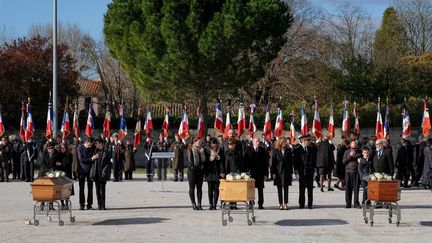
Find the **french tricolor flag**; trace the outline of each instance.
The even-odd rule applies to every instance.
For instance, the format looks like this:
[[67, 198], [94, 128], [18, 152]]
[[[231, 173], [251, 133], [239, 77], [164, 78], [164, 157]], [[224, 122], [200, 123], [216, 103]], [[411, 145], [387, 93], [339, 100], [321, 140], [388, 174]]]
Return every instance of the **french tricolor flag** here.
[[303, 136], [308, 134], [309, 133], [309, 129], [308, 125], [307, 118], [305, 110], [305, 104], [303, 101], [301, 111], [301, 135]]
[[312, 132], [315, 136], [317, 139], [321, 139], [322, 135], [322, 128], [320, 120], [320, 115], [318, 109], [318, 103], [319, 102], [315, 101], [314, 110], [314, 117], [313, 121]]
[[189, 136], [189, 131], [188, 116], [186, 110], [184, 110], [178, 133], [180, 137], [184, 140], [186, 140]]
[[68, 137], [71, 132], [70, 125], [69, 116], [67, 108], [68, 104], [66, 102], [62, 123], [61, 129], [63, 142], [64, 141], [65, 141], [67, 137]]
[[106, 107], [106, 112], [103, 125], [103, 134], [105, 138], [106, 138], [110, 137], [111, 129], [111, 119], [112, 115], [111, 110], [112, 110], [112, 106], [110, 102], [109, 101]]
[[343, 112], [342, 130], [342, 132], [346, 134], [349, 138], [350, 134], [350, 121], [348, 109], [347, 105], [348, 103], [346, 99], [343, 102], [344, 107]]
[[140, 146], [142, 139], [141, 121], [141, 117], [142, 111], [141, 107], [139, 107], [138, 112], [138, 116], [135, 129], [134, 138], [134, 148], [138, 148]]
[[230, 129], [231, 131], [232, 127], [230, 120], [230, 109], [229, 107], [226, 117], [225, 131], [224, 136], [226, 138], [228, 137], [228, 133]]
[[197, 110], [198, 123], [197, 130], [197, 137], [200, 139], [204, 137], [205, 131], [202, 112], [201, 109], [201, 107], [198, 107]]
[[27, 115], [26, 124], [25, 137], [25, 141], [27, 141], [33, 138], [35, 128], [34, 125], [32, 115], [30, 101], [30, 97], [27, 106]]
[[214, 128], [222, 134], [224, 134], [224, 125], [222, 115], [221, 105], [220, 100], [215, 106], [216, 113], [215, 116]]
[[329, 140], [332, 141], [335, 135], [335, 131], [334, 118], [334, 112], [333, 103], [330, 108], [330, 114], [328, 128], [329, 136]]
[[85, 133], [87, 137], [93, 137], [94, 124], [94, 120], [95, 114], [92, 106], [92, 102], [91, 104], [90, 102], [88, 112], [88, 116], [87, 120]]
[[244, 108], [244, 104], [240, 102], [238, 114], [237, 129], [238, 137], [241, 137], [243, 133], [246, 129], [246, 121]]
[[390, 141], [390, 134], [389, 117], [389, 109], [388, 102], [386, 108], [385, 113], [385, 117], [383, 131], [384, 131], [383, 134], [383, 138], [384, 138], [389, 141]]
[[272, 138], [272, 132], [270, 116], [270, 109], [268, 104], [267, 103], [266, 110], [265, 121], [263, 131], [263, 135], [264, 133], [267, 140], [271, 140]]
[[402, 112], [403, 118], [403, 123], [402, 121], [403, 129], [403, 134], [406, 135], [410, 135], [411, 133], [411, 124], [410, 119], [406, 102], [405, 102], [403, 106], [403, 114]]
[[278, 106], [277, 111], [277, 115], [275, 124], [275, 128], [274, 132], [276, 137], [284, 136], [283, 135], [284, 131], [283, 118], [282, 111]]
[[295, 119], [294, 113], [293, 109], [290, 115], [291, 119], [290, 128], [290, 134], [291, 144], [294, 144], [296, 140], [295, 133], [294, 119]]
[[431, 122], [428, 110], [427, 103], [427, 99], [425, 99], [424, 102], [424, 111], [422, 121], [422, 126], [421, 124], [422, 129], [422, 133], [424, 137], [428, 137], [430, 133], [431, 127]]
[[120, 127], [119, 136], [120, 140], [124, 139], [127, 135], [127, 126], [126, 121], [124, 108], [123, 104], [120, 104], [119, 108], [120, 120]]
[[78, 106], [76, 103], [75, 106], [73, 118], [73, 123], [72, 127], [75, 138], [79, 138], [79, 125], [78, 110]]
[[255, 104], [252, 104], [248, 107], [250, 107], [250, 116], [248, 130], [249, 130], [249, 134], [250, 138], [253, 138], [254, 134], [256, 131], [257, 130], [256, 127], [254, 120], [253, 114], [256, 106]]
[[164, 120], [162, 125], [163, 135], [164, 139], [167, 139], [169, 134], [169, 115], [170, 111], [168, 107], [166, 110], [166, 111]]
[[147, 111], [146, 118], [144, 126], [144, 129], [146, 133], [147, 138], [150, 138], [151, 137], [151, 133], [153, 129], [153, 126], [152, 119], [150, 111]]
[[4, 134], [5, 130], [4, 125], [2, 119], [2, 108], [0, 105], [0, 137]]
[[375, 135], [377, 138], [378, 139], [383, 139], [384, 137], [384, 128], [382, 118], [380, 107], [380, 102], [378, 99], [377, 115], [376, 122]]
[[50, 96], [50, 100], [48, 104], [47, 120], [46, 129], [46, 138], [47, 140], [51, 140], [53, 137], [53, 113], [51, 99], [51, 94]]
[[22, 102], [21, 114], [20, 125], [20, 131], [19, 133], [21, 140], [25, 142], [26, 141], [25, 134], [26, 127], [25, 120], [25, 109], [24, 102]]

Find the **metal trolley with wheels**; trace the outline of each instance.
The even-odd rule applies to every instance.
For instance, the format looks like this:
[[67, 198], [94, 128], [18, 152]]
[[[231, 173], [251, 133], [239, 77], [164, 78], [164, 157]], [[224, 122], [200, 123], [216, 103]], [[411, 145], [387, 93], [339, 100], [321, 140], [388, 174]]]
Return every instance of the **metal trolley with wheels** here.
[[[363, 210], [363, 217], [366, 224], [370, 223], [370, 226], [373, 227], [374, 223], [374, 214], [388, 214], [388, 222], [391, 224], [393, 221], [393, 215], [397, 215], [396, 222], [396, 226], [399, 227], [401, 220], [401, 210], [398, 203], [397, 203], [400, 199], [400, 182], [397, 180], [390, 181], [368, 181], [368, 199], [362, 208]], [[377, 211], [376, 208], [383, 208], [384, 210]], [[369, 218], [367, 215], [369, 212]]]
[[230, 222], [230, 223], [234, 221], [233, 214], [246, 214], [246, 219], [249, 226], [253, 225], [256, 221], [256, 217], [254, 213], [254, 205], [253, 200], [255, 200], [255, 180], [236, 180], [230, 181], [224, 180], [220, 180], [220, 196], [222, 208], [222, 215], [221, 219], [222, 221], [222, 225], [225, 226]]
[[[67, 178], [57, 178], [41, 177], [36, 180], [31, 184], [33, 200], [35, 201], [33, 207], [33, 222], [27, 219], [26, 224], [31, 224], [32, 222], [34, 226], [39, 226], [39, 221], [36, 216], [39, 215], [45, 215], [48, 222], [52, 222], [54, 217], [58, 217], [58, 224], [63, 227], [64, 222], [61, 218], [61, 214], [68, 214], [70, 222], [73, 223], [75, 222], [75, 218], [72, 214], [72, 204], [69, 199], [72, 193], [73, 187], [73, 181]], [[59, 200], [64, 200], [65, 204], [63, 208]]]

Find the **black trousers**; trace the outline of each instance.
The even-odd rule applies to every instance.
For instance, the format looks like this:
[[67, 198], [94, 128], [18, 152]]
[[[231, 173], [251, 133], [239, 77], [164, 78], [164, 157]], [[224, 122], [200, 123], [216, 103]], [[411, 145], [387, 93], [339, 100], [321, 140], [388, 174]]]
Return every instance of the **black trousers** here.
[[[288, 185], [283, 185], [285, 186], [279, 185], [277, 185], [278, 195], [279, 204], [287, 204], [288, 202]], [[258, 200], [259, 205], [263, 205], [259, 202]], [[261, 191], [263, 191], [262, 189], [261, 187]], [[282, 193], [283, 190], [283, 195]]]
[[351, 207], [352, 201], [352, 195], [354, 192], [354, 204], [357, 205], [359, 204], [359, 191], [360, 181], [359, 174], [356, 172], [350, 172], [346, 171], [345, 176], [345, 192], [346, 202], [346, 206]]
[[218, 201], [219, 195], [219, 186], [220, 182], [218, 181], [207, 181], [208, 185], [208, 194], [209, 202], [210, 206], [216, 206]]
[[203, 174], [202, 170], [195, 168], [194, 169], [190, 168], [187, 175], [188, 175], [189, 189], [189, 193], [190, 199], [192, 204], [196, 204], [195, 197], [195, 187], [197, 190], [197, 195], [198, 205], [201, 205], [202, 197]]
[[81, 206], [84, 206], [85, 202], [85, 195], [84, 190], [86, 180], [87, 182], [87, 205], [90, 206], [93, 204], [93, 182], [90, 178], [89, 174], [88, 173], [86, 174], [78, 174], [79, 182], [79, 202]]
[[132, 180], [132, 175], [133, 171], [125, 171], [125, 180]]
[[114, 181], [118, 181], [120, 180], [121, 182], [122, 178], [122, 174], [123, 164], [121, 161], [114, 161], [114, 165], [113, 166], [114, 168], [113, 173], [114, 177]]
[[7, 162], [0, 162], [0, 180], [3, 181], [9, 181], [9, 163]]
[[164, 180], [168, 179], [167, 178], [167, 170], [169, 163], [167, 159], [158, 159], [157, 162], [157, 169], [158, 167], [157, 174], [159, 180], [165, 179]]
[[363, 190], [362, 204], [364, 204], [367, 200], [368, 199], [367, 192], [367, 186], [368, 184], [366, 180], [361, 180], [361, 186]]
[[174, 174], [175, 180], [179, 180], [177, 179], [183, 180], [184, 176], [183, 168], [181, 169], [174, 169]]
[[264, 196], [263, 189], [265, 188], [260, 187], [262, 188], [256, 188], [258, 192], [258, 204], [259, 206], [263, 206], [264, 202]]
[[154, 175], [154, 170], [153, 172], [154, 166], [154, 160], [147, 160], [146, 163], [146, 174], [149, 179], [153, 177]]
[[302, 209], [305, 205], [305, 192], [307, 188], [308, 198], [308, 207], [312, 207], [313, 203], [313, 186], [314, 176], [312, 175], [304, 175], [299, 178], [299, 204]]
[[100, 207], [105, 207], [106, 191], [106, 181], [100, 181], [96, 180], [97, 181], [94, 181], [96, 190], [96, 194], [99, 208]]
[[12, 169], [13, 175], [13, 179], [20, 179], [21, 175], [21, 164], [19, 160], [20, 159], [14, 159], [13, 162], [13, 171]]

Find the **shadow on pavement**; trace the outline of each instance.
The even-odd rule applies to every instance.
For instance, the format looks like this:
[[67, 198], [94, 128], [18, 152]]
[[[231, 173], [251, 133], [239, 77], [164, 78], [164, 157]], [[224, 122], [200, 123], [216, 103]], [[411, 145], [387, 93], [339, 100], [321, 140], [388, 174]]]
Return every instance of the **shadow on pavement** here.
[[152, 224], [161, 223], [162, 221], [169, 220], [168, 218], [122, 218], [118, 219], [109, 219], [96, 223], [92, 224], [95, 225], [127, 225], [146, 224]]
[[425, 226], [432, 227], [432, 221], [422, 221], [421, 220], [420, 225]]
[[274, 223], [277, 225], [282, 226], [322, 226], [327, 225], [325, 226], [338, 225], [344, 225], [348, 224], [348, 222], [343, 220], [337, 219], [289, 219], [285, 220], [281, 220]]
[[113, 208], [111, 207], [107, 209], [111, 211], [114, 210], [137, 210], [154, 209], [177, 209], [190, 208], [192, 212], [192, 206], [144, 206], [142, 207], [131, 207], [117, 208]]

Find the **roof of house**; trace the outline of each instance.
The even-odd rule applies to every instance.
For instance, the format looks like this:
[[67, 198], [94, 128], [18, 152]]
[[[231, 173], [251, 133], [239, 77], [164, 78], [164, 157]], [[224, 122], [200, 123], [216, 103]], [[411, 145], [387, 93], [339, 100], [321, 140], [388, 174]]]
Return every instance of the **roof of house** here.
[[80, 91], [81, 95], [89, 96], [93, 96], [98, 94], [102, 87], [102, 81], [100, 80], [78, 80], [78, 84], [80, 87]]

